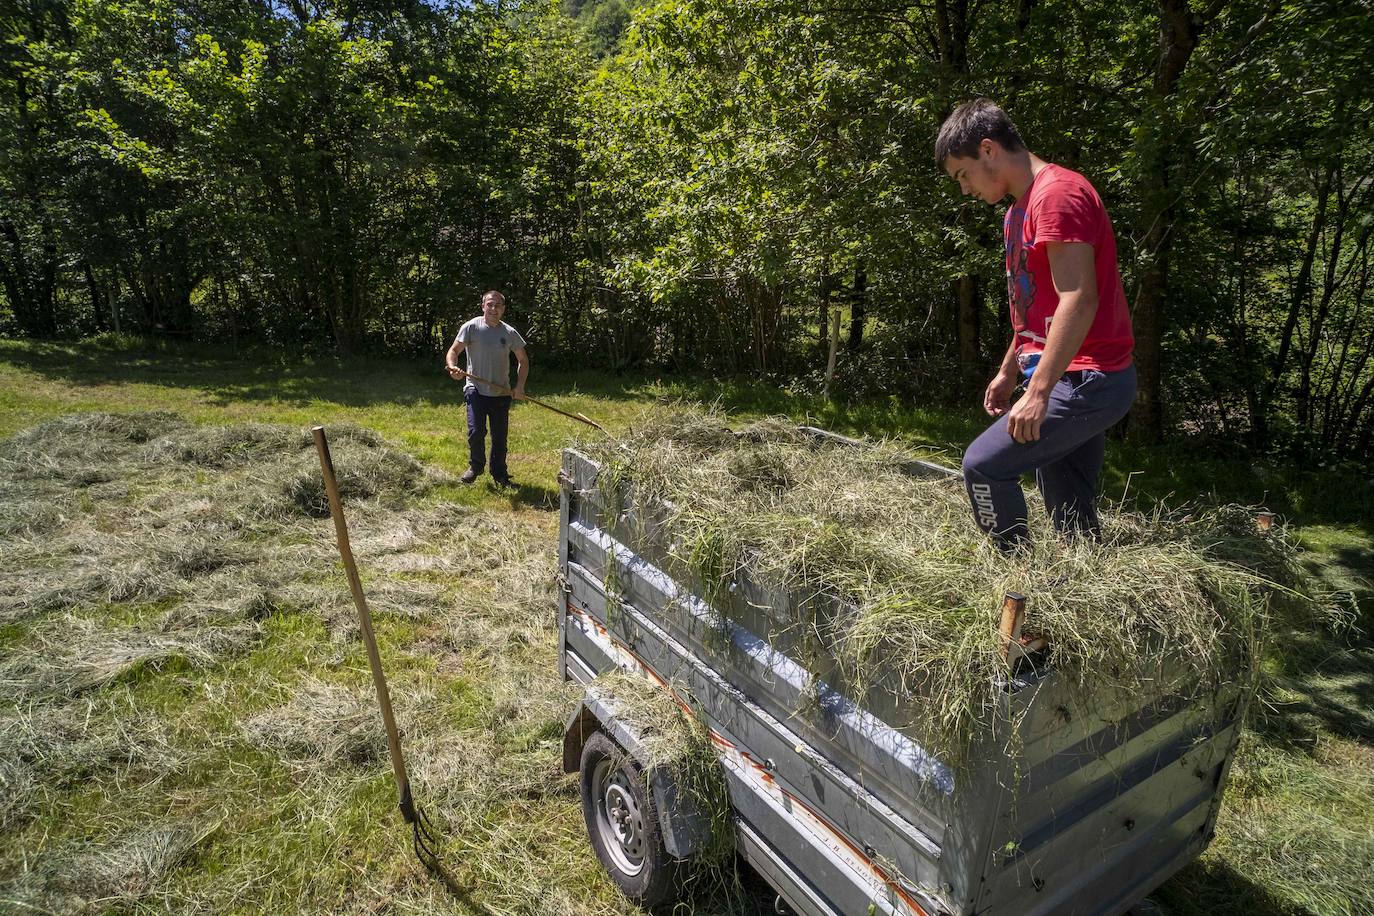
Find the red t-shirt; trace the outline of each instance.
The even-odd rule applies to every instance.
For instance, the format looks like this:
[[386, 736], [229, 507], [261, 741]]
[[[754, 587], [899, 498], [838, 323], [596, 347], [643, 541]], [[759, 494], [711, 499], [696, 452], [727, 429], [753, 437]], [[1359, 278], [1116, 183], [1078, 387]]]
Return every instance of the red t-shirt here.
[[1060, 299], [1052, 280], [1046, 241], [1083, 242], [1093, 245], [1099, 305], [1089, 332], [1066, 371], [1089, 369], [1116, 371], [1131, 366], [1134, 341], [1130, 317], [1118, 267], [1116, 244], [1110, 218], [1097, 192], [1081, 174], [1051, 163], [1036, 175], [1028, 191], [1009, 208], [1004, 221], [1008, 291], [1012, 323], [1016, 336], [1018, 360], [1024, 369], [1031, 357], [1042, 352]]

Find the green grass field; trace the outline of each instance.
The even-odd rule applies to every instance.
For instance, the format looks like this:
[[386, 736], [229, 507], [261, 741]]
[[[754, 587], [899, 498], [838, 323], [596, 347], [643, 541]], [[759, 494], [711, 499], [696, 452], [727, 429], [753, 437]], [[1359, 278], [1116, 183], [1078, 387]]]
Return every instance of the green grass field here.
[[[512, 412], [512, 492], [452, 479], [467, 464], [460, 388], [440, 371], [440, 362], [297, 360], [283, 354], [108, 342], [57, 345], [0, 341], [0, 440], [67, 414], [167, 411], [164, 459], [105, 433], [63, 441], [68, 467], [26, 469], [34, 490], [6, 483], [0, 523], [0, 723], [14, 744], [0, 759], [0, 912], [630, 913], [589, 852], [573, 783], [557, 771], [559, 734], [574, 693], [556, 681], [552, 591], [559, 448], [593, 431], [527, 404]], [[1374, 856], [1374, 648], [1360, 636], [1302, 632], [1278, 639], [1211, 849], [1155, 895], [1171, 914], [1374, 914], [1374, 892], [1363, 877]], [[1267, 457], [1215, 460], [1178, 448], [1144, 451], [1113, 444], [1105, 483], [1108, 500], [1185, 499], [1201, 492], [1277, 509], [1296, 527], [1314, 574], [1360, 595], [1367, 626], [1374, 575], [1374, 486], [1356, 469], [1299, 469]], [[295, 512], [275, 476], [308, 475], [310, 454], [288, 436], [294, 457], [264, 469], [275, 432], [218, 441], [212, 428], [274, 423], [302, 429], [318, 422], [335, 431], [340, 470], [376, 460], [371, 497], [350, 501], [350, 517], [419, 796], [439, 827], [456, 884], [445, 889], [419, 869], [410, 853], [375, 720], [367, 670], [327, 520]], [[921, 410], [893, 402], [842, 408], [756, 384], [612, 377], [591, 372], [547, 372], [535, 363], [529, 393], [623, 430], [646, 404], [683, 399], [717, 404], [742, 418], [776, 413], [848, 433], [891, 437], [942, 454], [951, 465], [982, 422], [977, 413]], [[728, 886], [702, 891], [695, 913], [755, 912], [772, 901]], [[422, 473], [394, 453], [407, 453], [435, 471]], [[380, 434], [374, 446], [350, 426]]]

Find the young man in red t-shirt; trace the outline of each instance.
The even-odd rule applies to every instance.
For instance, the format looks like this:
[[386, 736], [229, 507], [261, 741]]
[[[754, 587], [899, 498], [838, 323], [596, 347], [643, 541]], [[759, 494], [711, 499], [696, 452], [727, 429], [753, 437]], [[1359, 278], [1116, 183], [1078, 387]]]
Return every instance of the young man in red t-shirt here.
[[[1008, 292], [1014, 336], [998, 372], [985, 391], [983, 407], [996, 421], [967, 448], [963, 464], [965, 483], [978, 524], [1005, 550], [1028, 538], [1026, 505], [1018, 479], [1033, 470], [1054, 526], [1064, 534], [1098, 536], [1097, 486], [1105, 455], [1105, 431], [1128, 413], [1136, 388], [1131, 321], [1118, 269], [1115, 238], [1109, 216], [1095, 189], [1082, 175], [1031, 154], [1003, 109], [981, 97], [958, 108], [945, 120], [936, 142], [936, 161], [963, 190], [991, 205], [1012, 197], [1004, 222]], [[1011, 395], [1024, 380], [1026, 393], [1012, 406]]]

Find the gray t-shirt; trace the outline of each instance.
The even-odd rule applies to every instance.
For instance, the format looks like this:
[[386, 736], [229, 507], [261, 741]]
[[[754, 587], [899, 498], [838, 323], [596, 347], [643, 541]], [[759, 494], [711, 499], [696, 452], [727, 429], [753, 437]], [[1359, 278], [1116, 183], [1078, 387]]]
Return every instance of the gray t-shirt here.
[[[458, 332], [457, 339], [464, 344], [467, 358], [467, 372], [511, 388], [510, 367], [510, 355], [513, 350], [525, 347], [527, 343], [511, 325], [502, 322], [496, 327], [489, 327], [483, 317], [476, 317], [465, 323]], [[470, 378], [466, 380], [465, 388], [476, 388], [479, 393], [486, 396], [507, 395], [507, 391], [498, 391], [483, 383], [479, 383]]]

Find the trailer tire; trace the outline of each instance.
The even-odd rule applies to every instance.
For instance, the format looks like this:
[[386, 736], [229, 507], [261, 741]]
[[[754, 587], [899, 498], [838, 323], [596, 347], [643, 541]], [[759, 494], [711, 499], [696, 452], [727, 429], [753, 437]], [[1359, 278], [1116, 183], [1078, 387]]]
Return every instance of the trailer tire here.
[[582, 808], [592, 846], [604, 868], [625, 895], [646, 908], [654, 908], [677, 897], [680, 885], [678, 879], [680, 863], [668, 854], [663, 843], [653, 793], [649, 789], [641, 766], [602, 730], [588, 736], [580, 760], [580, 784]]

